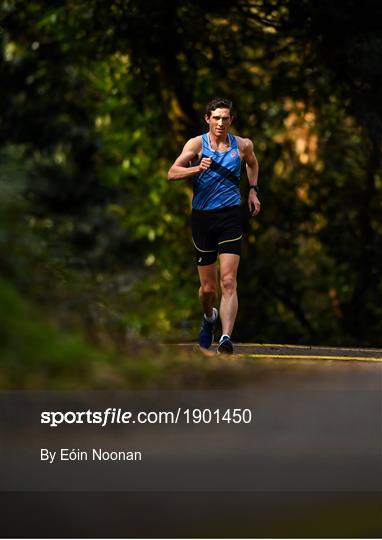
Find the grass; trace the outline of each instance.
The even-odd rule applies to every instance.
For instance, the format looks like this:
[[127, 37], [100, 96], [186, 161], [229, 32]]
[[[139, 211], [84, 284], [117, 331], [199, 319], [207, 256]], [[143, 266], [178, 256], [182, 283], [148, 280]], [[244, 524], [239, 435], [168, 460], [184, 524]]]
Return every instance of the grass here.
[[0, 387], [8, 389], [69, 389], [178, 388], [225, 388], [247, 383], [252, 379], [251, 363], [245, 359], [235, 360], [213, 356], [207, 358], [197, 351], [171, 346], [155, 346], [149, 342], [130, 341], [123, 351], [111, 347], [95, 345], [87, 341], [81, 334], [62, 330], [37, 307], [21, 296], [14, 286], [0, 278], [0, 300], [2, 307], [0, 314]]

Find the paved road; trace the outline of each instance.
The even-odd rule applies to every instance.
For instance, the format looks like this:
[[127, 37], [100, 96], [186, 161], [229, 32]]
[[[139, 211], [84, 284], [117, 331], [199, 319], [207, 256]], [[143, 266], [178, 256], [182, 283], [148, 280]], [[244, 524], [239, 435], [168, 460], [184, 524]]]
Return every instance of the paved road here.
[[291, 358], [305, 360], [303, 359], [329, 360], [378, 362], [382, 362], [382, 349], [341, 348], [331, 347], [304, 346], [286, 345], [255, 344], [245, 344], [239, 344], [235, 347], [238, 355], [246, 355], [255, 358]]
[[[263, 359], [278, 359], [282, 360], [293, 359], [295, 360], [340, 361], [367, 362], [382, 363], [382, 349], [366, 348], [318, 347], [320, 346], [308, 346], [277, 344], [239, 343], [235, 344], [235, 357], [243, 357]], [[181, 343], [177, 345], [184, 349], [195, 348], [195, 344], [185, 343]], [[216, 352], [216, 344], [206, 354], [211, 355]]]

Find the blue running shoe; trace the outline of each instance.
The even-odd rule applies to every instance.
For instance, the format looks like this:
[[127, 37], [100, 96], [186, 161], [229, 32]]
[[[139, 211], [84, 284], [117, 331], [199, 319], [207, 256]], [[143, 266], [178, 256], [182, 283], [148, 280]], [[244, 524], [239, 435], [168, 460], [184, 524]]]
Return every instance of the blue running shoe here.
[[229, 336], [228, 335], [224, 335], [221, 339], [218, 346], [217, 352], [220, 354], [233, 354], [233, 345], [231, 340]]
[[214, 331], [218, 317], [218, 310], [215, 308], [213, 308], [213, 316], [215, 317], [213, 322], [208, 322], [204, 316], [203, 319], [198, 339], [200, 347], [207, 349], [210, 347], [213, 342], [214, 338]]

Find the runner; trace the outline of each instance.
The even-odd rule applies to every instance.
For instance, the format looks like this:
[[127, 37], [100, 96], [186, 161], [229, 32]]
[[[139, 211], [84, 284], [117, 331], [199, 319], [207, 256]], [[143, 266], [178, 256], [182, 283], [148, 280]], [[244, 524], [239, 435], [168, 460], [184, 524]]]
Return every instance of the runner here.
[[194, 192], [191, 218], [193, 241], [200, 282], [199, 297], [204, 311], [204, 315], [199, 336], [199, 346], [207, 350], [214, 341], [214, 332], [218, 317], [218, 311], [215, 306], [217, 288], [217, 257], [219, 257], [221, 294], [220, 313], [222, 332], [218, 347], [218, 353], [233, 354], [233, 346], [231, 338], [238, 309], [237, 286], [237, 272], [239, 263], [242, 234], [242, 224], [240, 208], [240, 176], [242, 160], [246, 163], [246, 167], [249, 184], [248, 206], [251, 216], [257, 215], [260, 210], [260, 202], [258, 198], [258, 163], [254, 153], [252, 141], [232, 134], [228, 132], [233, 120], [232, 102], [226, 99], [216, 98], [206, 106], [205, 120], [209, 127], [208, 132], [189, 140], [169, 170], [168, 177], [169, 181], [182, 179], [192, 176]]

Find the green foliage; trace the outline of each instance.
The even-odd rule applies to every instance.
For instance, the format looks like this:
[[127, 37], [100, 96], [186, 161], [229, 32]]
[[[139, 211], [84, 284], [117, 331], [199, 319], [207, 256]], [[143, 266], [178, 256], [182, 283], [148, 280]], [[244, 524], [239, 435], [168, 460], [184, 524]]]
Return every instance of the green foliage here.
[[1, 359], [2, 384], [6, 383], [12, 386], [24, 385], [25, 373], [29, 371], [29, 378], [35, 385], [44, 382], [41, 378], [41, 370], [51, 382], [59, 378], [63, 371], [70, 370], [72, 379], [71, 384], [76, 385], [76, 378], [84, 378], [91, 362], [98, 361], [105, 355], [87, 346], [80, 337], [64, 336], [57, 331], [53, 326], [38, 319], [36, 312], [31, 306], [22, 300], [13, 287], [1, 279], [0, 284], [0, 296], [2, 307], [0, 319]]

